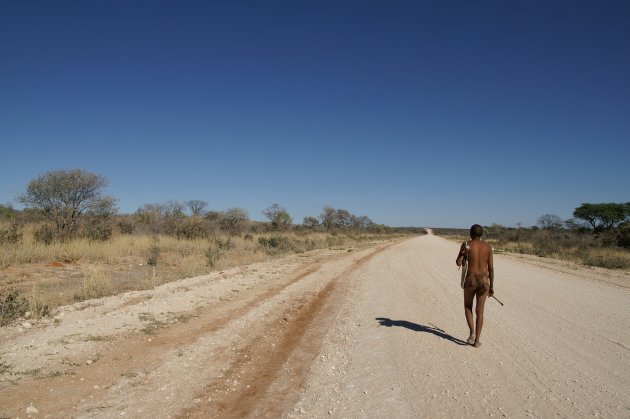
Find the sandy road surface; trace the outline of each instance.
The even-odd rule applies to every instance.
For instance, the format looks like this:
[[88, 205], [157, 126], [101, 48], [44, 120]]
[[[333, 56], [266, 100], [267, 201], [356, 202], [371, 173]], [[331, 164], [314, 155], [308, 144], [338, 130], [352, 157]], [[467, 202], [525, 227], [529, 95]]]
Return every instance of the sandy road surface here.
[[[0, 417], [448, 417], [479, 416], [536, 417], [630, 417], [630, 289], [600, 282], [602, 272], [583, 268], [557, 269], [551, 264], [533, 265], [512, 257], [496, 256], [496, 293], [505, 303], [505, 308], [489, 300], [481, 348], [473, 348], [463, 343], [467, 333], [455, 259], [457, 244], [429, 235], [404, 241], [381, 244], [361, 251], [332, 250], [320, 251], [167, 284], [153, 291], [139, 292], [66, 307], [59, 311], [55, 322], [1, 329], [0, 335]], [[616, 275], [616, 283], [629, 284], [628, 277]]]

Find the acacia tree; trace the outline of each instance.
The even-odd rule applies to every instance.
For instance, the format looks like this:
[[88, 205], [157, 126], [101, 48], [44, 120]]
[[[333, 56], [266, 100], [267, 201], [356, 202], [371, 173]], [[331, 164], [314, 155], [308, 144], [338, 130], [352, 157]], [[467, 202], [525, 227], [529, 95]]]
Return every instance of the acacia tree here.
[[245, 228], [249, 222], [249, 217], [247, 211], [241, 208], [230, 208], [221, 214], [221, 218], [219, 223], [221, 230], [231, 235], [237, 235], [241, 233]]
[[368, 216], [357, 216], [344, 209], [335, 209], [331, 207], [325, 207], [321, 215], [320, 214], [321, 223], [327, 230], [336, 229], [369, 229], [374, 223]]
[[304, 217], [302, 225], [306, 228], [311, 229], [316, 229], [320, 224], [318, 219], [314, 217], [310, 216], [306, 216], [308, 217]]
[[573, 216], [578, 219], [582, 220], [589, 224], [595, 232], [611, 229], [620, 224], [625, 220], [630, 217], [630, 202], [621, 204], [617, 203], [602, 203], [596, 204], [588, 203], [584, 203], [574, 211]]
[[334, 226], [336, 211], [334, 208], [330, 207], [326, 206], [328, 207], [324, 207], [322, 212], [320, 216], [321, 222], [321, 223], [325, 228], [327, 230], [331, 230]]
[[61, 238], [69, 237], [77, 231], [81, 218], [88, 214], [96, 214], [100, 216], [107, 214], [115, 214], [117, 210], [114, 204], [115, 199], [101, 195], [101, 190], [106, 187], [108, 183], [107, 179], [99, 175], [79, 169], [73, 170], [60, 170], [47, 172], [30, 181], [24, 194], [18, 197], [17, 201], [28, 207], [41, 210], [46, 217], [55, 224], [57, 232]]
[[558, 229], [562, 227], [563, 223], [562, 219], [558, 216], [553, 214], [544, 214], [538, 218], [537, 223], [542, 229], [549, 230]]
[[337, 209], [335, 215], [333, 225], [340, 229], [347, 229], [351, 227], [353, 223], [353, 215], [348, 211], [344, 209]]
[[193, 216], [201, 216], [205, 215], [208, 204], [207, 202], [200, 200], [190, 200], [185, 202], [186, 206], [188, 206], [188, 207], [190, 211]]
[[163, 205], [159, 204], [144, 204], [144, 206], [136, 211], [136, 214], [140, 223], [144, 224], [147, 226], [151, 233], [157, 234], [161, 233], [163, 227], [163, 223], [164, 213]]
[[353, 228], [366, 230], [370, 228], [374, 225], [374, 222], [367, 216], [359, 216], [353, 218]]
[[292, 222], [292, 218], [286, 209], [282, 207], [275, 203], [263, 211], [263, 213], [271, 222], [273, 230], [281, 230], [286, 229], [291, 226]]

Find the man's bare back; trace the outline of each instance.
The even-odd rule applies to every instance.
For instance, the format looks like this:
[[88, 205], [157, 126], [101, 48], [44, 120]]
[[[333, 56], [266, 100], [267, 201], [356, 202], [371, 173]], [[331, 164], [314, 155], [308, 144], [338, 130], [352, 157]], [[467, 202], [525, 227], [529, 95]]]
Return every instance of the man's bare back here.
[[487, 243], [483, 242], [478, 238], [468, 241], [469, 248], [468, 251], [468, 274], [483, 274], [488, 275], [493, 263], [492, 258], [492, 248]]
[[[483, 325], [484, 308], [487, 297], [493, 295], [494, 274], [492, 248], [486, 243], [481, 241], [483, 230], [480, 225], [476, 224], [471, 227], [470, 232], [471, 240], [462, 244], [460, 251], [456, 260], [456, 265], [461, 266], [467, 259], [468, 269], [464, 284], [464, 297], [465, 313], [470, 332], [468, 342], [476, 347], [481, 345], [479, 339]], [[476, 318], [476, 328], [474, 327], [472, 309], [475, 296], [477, 298], [477, 302], [475, 310]]]

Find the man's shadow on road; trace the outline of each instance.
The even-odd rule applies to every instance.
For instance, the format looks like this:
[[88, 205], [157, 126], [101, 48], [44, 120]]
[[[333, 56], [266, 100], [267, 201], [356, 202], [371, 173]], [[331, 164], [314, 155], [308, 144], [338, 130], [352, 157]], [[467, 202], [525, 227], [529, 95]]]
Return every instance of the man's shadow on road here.
[[404, 320], [394, 320], [387, 318], [376, 317], [376, 319], [380, 324], [380, 326], [393, 327], [402, 327], [418, 332], [422, 332], [429, 333], [450, 341], [458, 345], [464, 346], [469, 344], [464, 341], [454, 337], [450, 335], [444, 331], [436, 327], [431, 327], [411, 322]]

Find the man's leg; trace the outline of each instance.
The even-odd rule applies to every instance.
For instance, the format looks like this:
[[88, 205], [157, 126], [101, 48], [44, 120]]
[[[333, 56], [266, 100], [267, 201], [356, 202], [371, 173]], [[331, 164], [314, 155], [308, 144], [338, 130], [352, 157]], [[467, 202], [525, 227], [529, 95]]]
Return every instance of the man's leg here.
[[464, 290], [464, 296], [465, 314], [467, 323], [470, 331], [468, 341], [469, 344], [473, 344], [475, 339], [475, 331], [474, 327], [472, 310], [473, 308], [473, 302], [475, 294], [475, 289], [472, 287], [465, 287]]
[[479, 338], [483, 327], [484, 317], [484, 310], [485, 302], [488, 296], [489, 292], [487, 289], [483, 288], [476, 291], [477, 301], [475, 309], [476, 313], [476, 333], [474, 341], [473, 346], [478, 347], [481, 345]]

